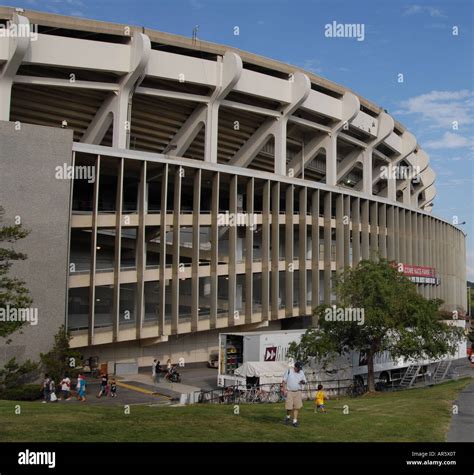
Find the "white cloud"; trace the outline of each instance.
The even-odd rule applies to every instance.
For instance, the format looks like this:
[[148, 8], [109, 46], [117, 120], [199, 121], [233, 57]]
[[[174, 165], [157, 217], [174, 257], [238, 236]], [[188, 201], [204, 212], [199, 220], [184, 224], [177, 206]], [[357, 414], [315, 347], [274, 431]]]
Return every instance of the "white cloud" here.
[[[84, 10], [86, 6], [82, 0], [43, 0], [42, 4], [42, 8], [57, 14], [67, 15], [74, 16], [85, 16]], [[33, 5], [37, 3], [36, 0], [26, 0]]]
[[204, 6], [204, 4], [198, 0], [190, 0], [190, 2], [189, 2], [192, 9], [197, 10], [199, 10], [203, 8]]
[[301, 67], [305, 70], [316, 74], [320, 74], [324, 71], [323, 70], [320, 66], [320, 61], [313, 59], [306, 59], [302, 65]]
[[415, 4], [413, 5], [407, 6], [404, 12], [404, 15], [425, 14], [426, 14], [432, 17], [438, 17], [436, 18], [447, 17], [438, 8], [430, 6], [424, 6]]
[[467, 138], [462, 135], [451, 132], [445, 132], [443, 136], [439, 139], [429, 141], [424, 144], [426, 148], [443, 149], [450, 149], [468, 147], [473, 147], [473, 142], [471, 138]]
[[[463, 178], [450, 178], [446, 179], [440, 178], [436, 183], [436, 187], [440, 188], [445, 186], [451, 188], [472, 184], [472, 183], [474, 179], [472, 178], [465, 177]], [[438, 172], [438, 176], [442, 174]]]
[[468, 90], [450, 91], [440, 91], [434, 90], [428, 93], [413, 97], [401, 102], [401, 108], [393, 113], [397, 114], [404, 115], [420, 114], [422, 120], [431, 122], [431, 128], [451, 128], [454, 121], [457, 121], [459, 129], [466, 125], [474, 124], [474, 93]]

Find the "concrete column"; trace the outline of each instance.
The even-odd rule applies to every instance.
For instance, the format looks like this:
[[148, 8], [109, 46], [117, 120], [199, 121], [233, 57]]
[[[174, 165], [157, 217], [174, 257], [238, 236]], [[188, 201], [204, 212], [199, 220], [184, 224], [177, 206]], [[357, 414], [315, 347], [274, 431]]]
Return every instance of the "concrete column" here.
[[[240, 323], [240, 313], [237, 313], [236, 304], [236, 286], [237, 288], [236, 263], [237, 237], [237, 226], [229, 226], [229, 265], [228, 296], [229, 302], [228, 325], [229, 327]], [[229, 208], [229, 213], [235, 216], [237, 212], [237, 201], [238, 175], [231, 176], [230, 185]]]
[[285, 298], [286, 302], [285, 309], [285, 315], [291, 318], [294, 314], [293, 308], [294, 296], [294, 226], [293, 222], [294, 210], [294, 185], [288, 185], [285, 192], [286, 198], [286, 214], [285, 235], [286, 233], [285, 242], [285, 288]]
[[179, 328], [179, 302], [180, 298], [179, 293], [179, 281], [181, 277], [180, 256], [180, 227], [181, 205], [181, 198], [182, 176], [184, 169], [180, 166], [175, 170], [174, 185], [174, 204], [173, 227], [173, 241], [172, 250], [173, 254], [172, 271], [172, 300], [171, 305], [172, 309], [171, 322], [171, 334], [178, 334]]
[[242, 61], [239, 55], [231, 51], [227, 51], [222, 58], [220, 56], [218, 61], [219, 67], [219, 84], [215, 89], [207, 105], [206, 115], [205, 136], [205, 155], [204, 159], [208, 162], [217, 163], [219, 107], [221, 103], [238, 82], [241, 76], [243, 65]]
[[372, 202], [369, 204], [370, 222], [370, 231], [369, 240], [370, 250], [369, 255], [370, 253], [370, 259], [373, 260], [378, 261], [378, 250], [379, 252], [378, 245], [378, 202]]
[[402, 248], [400, 240], [402, 239], [400, 231], [401, 219], [401, 212], [398, 206], [394, 208], [394, 246], [395, 256], [394, 258], [397, 263], [401, 261], [401, 250]]
[[271, 186], [271, 194], [272, 192], [271, 201], [272, 216], [271, 229], [271, 318], [274, 320], [278, 319], [279, 303], [279, 225], [280, 203], [280, 182], [274, 182]]
[[275, 124], [273, 130], [274, 140], [275, 162], [275, 166], [274, 170], [275, 174], [282, 175], [286, 175], [286, 162], [287, 140], [287, 118], [279, 118]]
[[137, 270], [137, 289], [135, 305], [136, 338], [141, 339], [141, 333], [144, 317], [144, 297], [145, 275], [146, 261], [145, 246], [146, 190], [147, 181], [146, 177], [147, 171], [147, 162], [143, 161], [141, 165], [138, 201], [138, 212], [139, 222], [137, 236], [136, 256]]
[[311, 80], [303, 73], [296, 71], [290, 75], [291, 91], [291, 102], [281, 110], [281, 117], [277, 118], [273, 126], [273, 132], [275, 143], [275, 165], [274, 170], [276, 174], [283, 175], [287, 174], [286, 168], [287, 132], [287, 125], [288, 117], [294, 112], [305, 102], [311, 91]]
[[344, 214], [343, 218], [344, 220], [343, 224], [344, 228], [344, 268], [347, 268], [351, 266], [350, 256], [351, 234], [351, 196], [344, 196]]
[[99, 154], [96, 158], [96, 180], [94, 184], [93, 199], [92, 225], [91, 246], [91, 263], [90, 276], [89, 299], [89, 310], [88, 333], [88, 344], [89, 346], [94, 344], [95, 329], [94, 330], [95, 320], [95, 309], [96, 277], [97, 247], [97, 235], [98, 213], [98, 204], [100, 180], [100, 174], [101, 158]]
[[325, 142], [326, 146], [325, 148], [326, 156], [326, 184], [332, 186], [336, 186], [337, 182], [337, 133], [332, 133], [329, 137]]
[[390, 262], [396, 260], [395, 243], [395, 213], [396, 213], [394, 205], [388, 205], [387, 210], [387, 258]]
[[[441, 268], [441, 258], [440, 254], [441, 250], [440, 239], [441, 239], [439, 222], [433, 217], [433, 226], [434, 240], [433, 244], [434, 250], [434, 258], [436, 270], [440, 280], [442, 279]], [[436, 287], [436, 291], [435, 295], [437, 299], [441, 298], [441, 284]]]
[[369, 240], [369, 201], [364, 199], [361, 202], [361, 249], [362, 259], [365, 260], [370, 259]]
[[406, 259], [406, 263], [414, 264], [413, 256], [412, 233], [412, 212], [404, 210], [405, 218], [405, 239]]
[[194, 173], [193, 204], [193, 218], [192, 241], [192, 280], [191, 303], [191, 331], [194, 332], [198, 331], [199, 311], [199, 265], [200, 243], [200, 215], [202, 178], [201, 169], [196, 169]]
[[83, 135], [81, 142], [97, 144], [101, 143], [111, 124], [113, 124], [113, 133], [112, 146], [115, 148], [129, 148], [130, 126], [131, 100], [134, 90], [143, 80], [150, 55], [151, 49], [151, 43], [149, 37], [142, 33], [136, 33], [131, 39], [130, 44], [131, 52], [130, 56], [131, 58], [130, 71], [119, 80], [119, 91], [115, 94], [110, 94], [104, 101], [99, 110]]
[[361, 259], [360, 229], [360, 223], [361, 225], [360, 216], [360, 198], [354, 198], [352, 201], [352, 267], [356, 267]]
[[440, 259], [441, 281], [441, 286], [440, 290], [441, 292], [440, 297], [444, 302], [444, 308], [448, 309], [449, 305], [447, 298], [448, 279], [447, 270], [446, 263], [447, 265], [445, 250], [445, 224], [439, 221], [439, 241]]
[[363, 169], [362, 188], [364, 194], [368, 195], [372, 195], [373, 172], [373, 168], [372, 149], [370, 148], [363, 150], [361, 154], [362, 160]]
[[399, 225], [398, 229], [399, 229], [399, 258], [398, 262], [407, 263], [407, 247], [406, 242], [407, 244], [406, 228], [405, 226], [406, 222], [406, 212], [404, 209], [400, 209], [399, 216]]
[[[423, 215], [422, 219], [423, 227], [423, 248], [424, 246], [423, 255], [423, 261], [426, 266], [432, 267], [431, 258], [431, 253], [429, 237], [429, 232], [428, 228], [429, 224], [429, 217]], [[426, 294], [427, 298], [432, 298], [431, 292], [432, 292], [433, 287], [430, 283], [430, 285], [426, 285]]]
[[[319, 235], [320, 231], [319, 222], [319, 214], [320, 204], [319, 200], [320, 194], [319, 190], [311, 190], [311, 197], [312, 201], [311, 206], [311, 225], [312, 247], [312, 253], [311, 251], [312, 259], [311, 267], [312, 273], [312, 305], [313, 311], [319, 304], [319, 253], [320, 242]], [[313, 318], [312, 325], [315, 326], [317, 322], [317, 318]]]
[[379, 207], [379, 251], [382, 258], [385, 259], [387, 258], [387, 204], [380, 204]]
[[270, 209], [270, 195], [271, 189], [270, 181], [266, 180], [263, 186], [262, 209], [262, 290], [262, 321], [269, 320], [270, 314], [270, 222], [271, 218]]
[[218, 298], [218, 255], [219, 237], [218, 220], [219, 208], [220, 172], [214, 172], [212, 179], [212, 202], [211, 231], [211, 293], [210, 328], [214, 330], [217, 326]]
[[343, 222], [344, 210], [344, 198], [342, 194], [335, 194], [336, 208], [336, 270], [338, 273], [344, 271], [344, 226]]
[[299, 314], [300, 316], [308, 314], [307, 313], [306, 309], [307, 305], [307, 242], [307, 187], [302, 187], [299, 192], [299, 257], [298, 255], [299, 263]]
[[166, 281], [166, 243], [167, 221], [167, 199], [168, 191], [169, 169], [168, 164], [164, 164], [162, 173], [161, 192], [160, 226], [160, 241], [159, 245], [160, 253], [160, 267], [159, 271], [160, 275], [159, 284], [159, 298], [158, 317], [159, 337], [168, 334], [165, 324]]
[[113, 325], [112, 329], [113, 337], [113, 342], [118, 341], [119, 327], [120, 287], [120, 276], [121, 268], [120, 264], [121, 260], [121, 244], [122, 222], [123, 196], [124, 161], [121, 157], [118, 162], [117, 192], [116, 201], [116, 216], [114, 252], [114, 285], [113, 308]]
[[331, 254], [332, 242], [331, 214], [332, 210], [332, 192], [325, 192], [323, 196], [324, 204], [324, 283], [323, 281], [324, 289], [324, 304], [331, 304], [331, 268], [332, 258]]
[[[438, 253], [437, 246], [436, 238], [437, 240], [437, 233], [436, 218], [430, 217], [431, 248], [432, 258], [432, 264], [434, 268], [435, 266], [436, 271], [436, 275], [438, 276], [439, 270]], [[435, 285], [433, 288], [433, 298], [439, 298], [439, 286]]]
[[[246, 252], [245, 256], [246, 266], [245, 289], [245, 322], [248, 324], [252, 323], [253, 305], [253, 251], [254, 233], [258, 224], [254, 223], [255, 228], [254, 229], [249, 226], [246, 229]], [[254, 216], [254, 177], [248, 179], [246, 188], [247, 210], [248, 216]]]

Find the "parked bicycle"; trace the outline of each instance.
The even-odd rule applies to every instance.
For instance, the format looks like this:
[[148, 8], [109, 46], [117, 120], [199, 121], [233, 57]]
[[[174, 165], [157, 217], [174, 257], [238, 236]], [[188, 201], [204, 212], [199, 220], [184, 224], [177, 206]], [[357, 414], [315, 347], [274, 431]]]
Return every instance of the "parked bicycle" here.
[[364, 385], [357, 381], [355, 381], [351, 384], [350, 384], [347, 390], [347, 395], [350, 397], [358, 397], [362, 395], [366, 392], [366, 389]]

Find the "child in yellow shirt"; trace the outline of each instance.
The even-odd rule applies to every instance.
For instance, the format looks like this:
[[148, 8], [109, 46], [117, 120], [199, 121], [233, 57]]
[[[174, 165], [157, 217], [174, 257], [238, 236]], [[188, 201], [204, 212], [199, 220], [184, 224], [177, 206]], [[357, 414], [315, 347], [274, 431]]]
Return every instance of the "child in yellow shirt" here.
[[314, 411], [315, 413], [319, 412], [319, 410], [324, 413], [326, 412], [325, 407], [325, 400], [329, 400], [329, 399], [326, 394], [323, 390], [323, 387], [320, 383], [318, 386], [314, 403], [315, 405]]

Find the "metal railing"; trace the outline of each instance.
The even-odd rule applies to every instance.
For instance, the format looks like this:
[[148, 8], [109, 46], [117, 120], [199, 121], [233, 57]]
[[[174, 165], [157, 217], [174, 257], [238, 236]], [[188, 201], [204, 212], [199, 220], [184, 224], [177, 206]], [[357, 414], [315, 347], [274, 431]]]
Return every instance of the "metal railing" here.
[[[272, 383], [274, 384], [248, 385], [243, 384], [205, 391], [201, 390], [194, 393], [194, 399], [197, 403], [218, 404], [235, 404], [276, 403], [281, 402], [285, 400], [280, 383]], [[365, 388], [355, 385], [353, 379], [340, 379], [342, 380], [313, 381], [309, 381], [302, 390], [302, 396], [303, 400], [314, 400], [319, 383], [323, 385], [324, 390], [328, 396], [347, 396], [354, 397], [365, 393]]]

